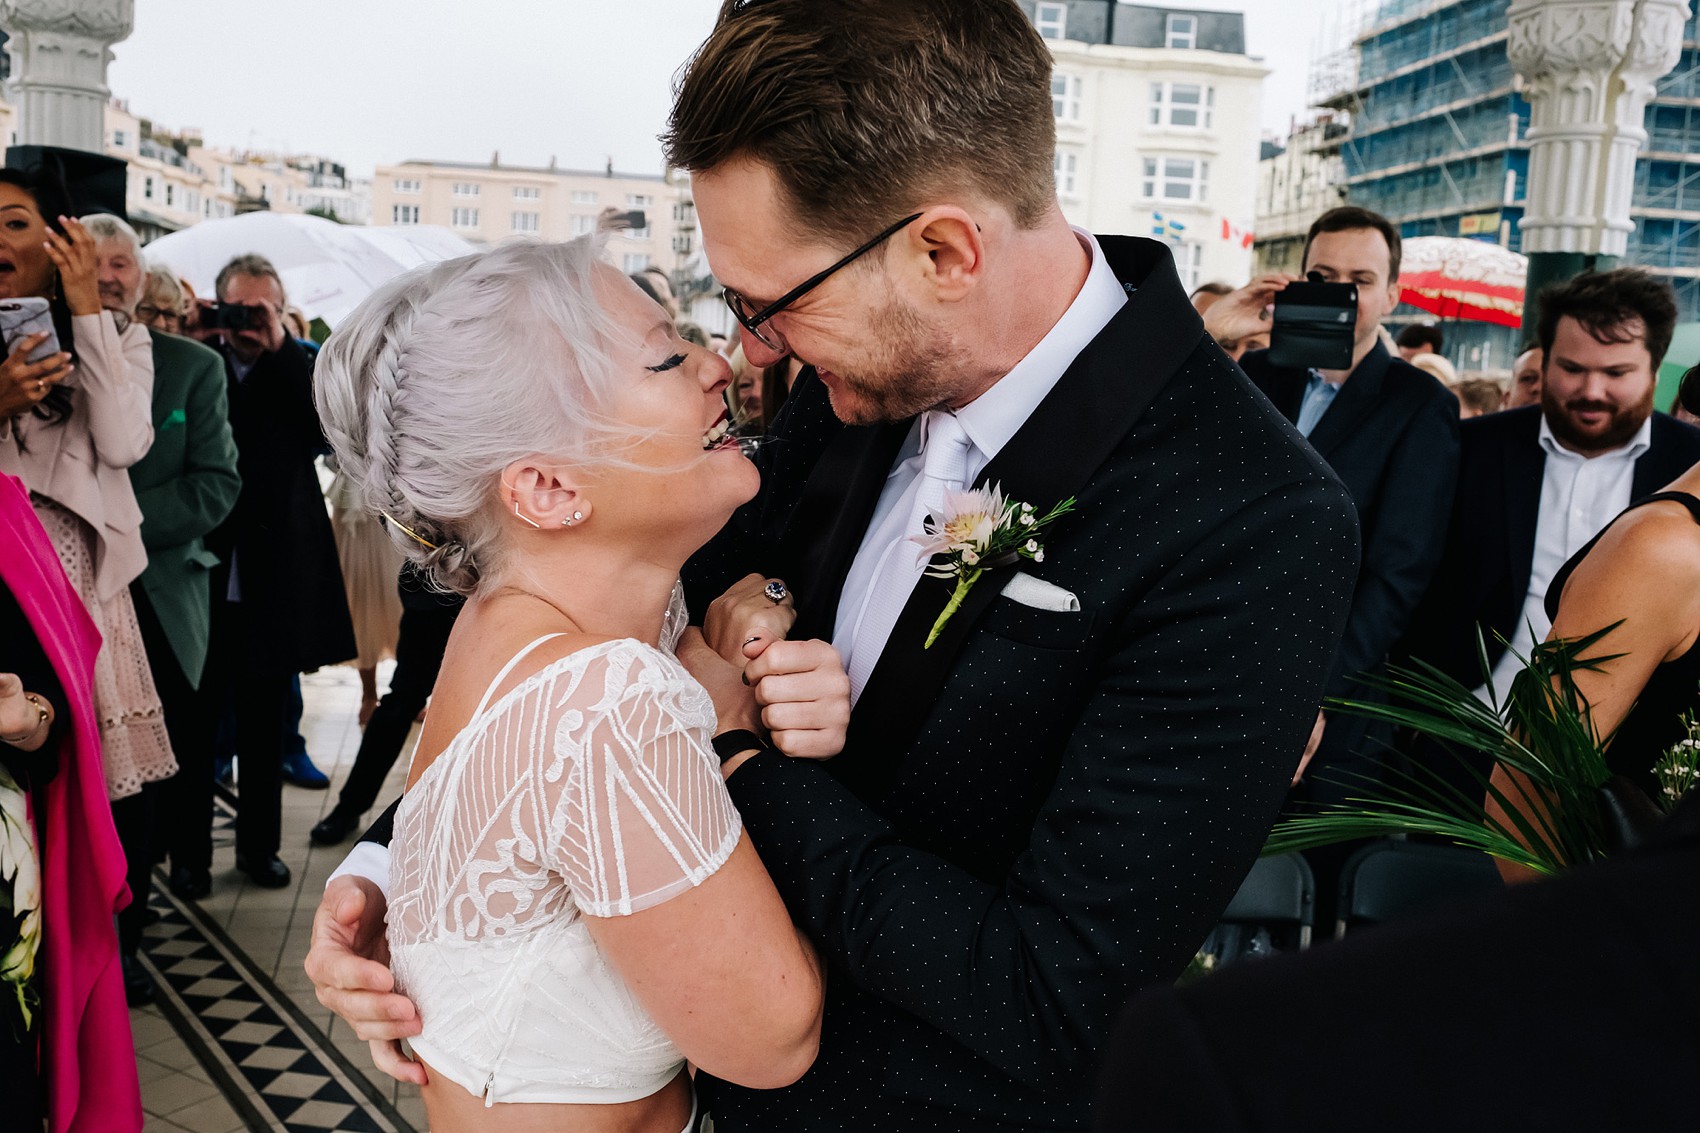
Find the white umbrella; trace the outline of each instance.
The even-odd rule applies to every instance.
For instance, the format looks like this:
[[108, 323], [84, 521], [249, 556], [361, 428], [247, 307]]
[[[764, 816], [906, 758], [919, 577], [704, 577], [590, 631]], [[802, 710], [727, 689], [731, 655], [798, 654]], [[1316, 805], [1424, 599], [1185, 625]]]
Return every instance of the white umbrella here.
[[144, 251], [151, 263], [166, 265], [190, 283], [201, 297], [210, 297], [217, 274], [234, 257], [255, 252], [269, 259], [278, 270], [291, 304], [333, 327], [380, 284], [411, 267], [473, 252], [473, 245], [444, 228], [429, 226], [378, 229], [337, 223], [317, 216], [257, 212], [231, 218], [205, 221], [152, 242]]

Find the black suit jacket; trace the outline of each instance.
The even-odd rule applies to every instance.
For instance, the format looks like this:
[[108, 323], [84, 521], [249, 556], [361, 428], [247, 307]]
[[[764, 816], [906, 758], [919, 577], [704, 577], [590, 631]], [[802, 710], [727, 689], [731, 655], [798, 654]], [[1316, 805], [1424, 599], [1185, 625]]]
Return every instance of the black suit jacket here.
[[1317, 1133], [1537, 1130], [1559, 1133], [1694, 1129], [1693, 1067], [1700, 1062], [1700, 969], [1692, 955], [1700, 932], [1700, 795], [1691, 795], [1670, 821], [1658, 845], [1554, 880], [1510, 888], [1486, 901], [1405, 924], [1382, 926], [1308, 952], [1235, 966], [1184, 990], [1153, 988], [1130, 1004], [1107, 1059], [1097, 1133], [1168, 1130], [1208, 1133], [1302, 1130]]
[[[730, 792], [779, 891], [830, 967], [821, 1057], [796, 1086], [756, 1092], [698, 1076], [718, 1130], [1079, 1130], [1114, 1010], [1136, 986], [1179, 974], [1249, 868], [1278, 810], [1344, 625], [1358, 549], [1352, 503], [1336, 477], [1204, 333], [1163, 246], [1147, 239], [1099, 238], [1129, 300], [979, 478], [1043, 509], [1072, 494], [1080, 505], [1047, 536], [1045, 562], [1021, 567], [1079, 596], [1080, 613], [1038, 611], [999, 596], [1005, 577], [984, 576], [930, 651], [921, 646], [951, 587], [930, 578], [919, 583], [857, 703], [844, 753], [825, 764], [760, 753], [729, 779]], [[882, 427], [840, 427], [816, 379], [800, 377], [764, 457], [764, 491], [694, 563], [689, 581], [699, 598], [745, 570], [781, 575], [800, 597], [797, 634], [830, 636], [843, 581], [909, 421]]]
[[257, 618], [271, 648], [288, 671], [304, 671], [354, 658], [357, 651], [330, 521], [313, 458], [328, 447], [311, 396], [312, 359], [294, 339], [287, 339], [280, 350], [262, 355], [245, 379], [237, 381], [229, 354], [225, 355], [231, 427], [236, 442], [241, 491], [231, 516], [206, 540], [223, 561], [212, 579], [214, 600], [225, 598], [232, 553], [236, 556], [242, 602], [249, 618]]
[[[1440, 561], [1460, 457], [1458, 398], [1432, 376], [1389, 354], [1379, 341], [1353, 372], [1313, 430], [1308, 440], [1345, 484], [1357, 508], [1361, 532], [1362, 559], [1347, 625], [1328, 683], [1328, 696], [1355, 696], [1362, 690], [1350, 683], [1352, 675], [1379, 667], [1402, 636]], [[1240, 364], [1252, 381], [1291, 422], [1298, 419], [1310, 373], [1306, 370], [1274, 367], [1263, 350], [1246, 355]]]
[[[1407, 637], [1404, 652], [1435, 665], [1470, 688], [1484, 681], [1476, 646], [1476, 626], [1481, 625], [1491, 667], [1506, 651], [1499, 639], [1513, 636], [1529, 589], [1546, 454], [1539, 442], [1541, 407], [1531, 406], [1472, 419], [1463, 423], [1459, 481], [1440, 567]], [[1631, 498], [1641, 498], [1670, 482], [1700, 459], [1700, 430], [1655, 412], [1649, 450], [1636, 461]]]

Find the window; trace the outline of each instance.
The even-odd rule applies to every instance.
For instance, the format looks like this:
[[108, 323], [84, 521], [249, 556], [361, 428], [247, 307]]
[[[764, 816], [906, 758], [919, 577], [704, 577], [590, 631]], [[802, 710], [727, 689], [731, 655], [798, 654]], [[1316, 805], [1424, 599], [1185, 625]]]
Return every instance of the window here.
[[1078, 121], [1080, 117], [1082, 80], [1077, 76], [1054, 74], [1052, 80], [1053, 116], [1058, 121]]
[[453, 196], [464, 198], [478, 198], [480, 191], [480, 186], [476, 183], [456, 182], [453, 186]]
[[649, 254], [639, 253], [628, 253], [623, 256], [623, 270], [628, 274], [637, 273], [650, 266], [651, 260]]
[[419, 194], [422, 190], [422, 181], [415, 179], [396, 179], [393, 183], [394, 192], [401, 194]]
[[143, 194], [144, 198], [150, 200], [154, 199], [155, 193], [155, 182], [153, 176], [145, 176], [143, 184]]
[[1151, 95], [1150, 124], [1183, 128], [1212, 128], [1213, 122], [1214, 88], [1190, 83], [1151, 83]]
[[1035, 9], [1034, 23], [1042, 38], [1060, 40], [1066, 38], [1067, 7], [1066, 3], [1037, 3]]
[[1077, 195], [1077, 155], [1073, 153], [1064, 153], [1059, 151], [1054, 154], [1053, 165], [1058, 197], [1071, 198]]
[[1173, 256], [1183, 289], [1190, 292], [1199, 285], [1202, 267], [1203, 249], [1202, 244], [1182, 242], [1173, 246]]
[[113, 144], [115, 148], [125, 148], [128, 142], [126, 130], [115, 130], [113, 134]]
[[1142, 192], [1145, 198], [1173, 201], [1205, 202], [1207, 192], [1208, 162], [1198, 158], [1144, 158]]
[[1197, 36], [1197, 17], [1192, 15], [1169, 14], [1166, 20], [1166, 46], [1170, 48], [1195, 49]]
[[168, 181], [165, 186], [165, 203], [167, 207], [175, 207], [176, 203], [176, 186]]
[[589, 235], [594, 231], [596, 218], [588, 215], [573, 215], [571, 219], [571, 234], [575, 237]]
[[477, 228], [479, 224], [479, 209], [468, 207], [456, 207], [451, 210], [451, 223], [454, 228]]
[[627, 194], [626, 199], [627, 208], [649, 208], [653, 203], [654, 198], [652, 196], [643, 194]]
[[570, 197], [571, 203], [581, 205], [593, 205], [598, 203], [599, 197], [597, 191], [573, 190]]
[[540, 229], [540, 214], [536, 212], [514, 212], [512, 216], [512, 231], [523, 233], [537, 233]]
[[186, 190], [186, 196], [185, 209], [190, 212], [195, 212], [200, 210], [200, 196], [197, 190]]
[[392, 223], [399, 225], [414, 225], [419, 223], [420, 213], [420, 205], [393, 205], [392, 210]]
[[539, 200], [541, 196], [541, 188], [533, 186], [515, 186], [512, 193], [514, 200]]

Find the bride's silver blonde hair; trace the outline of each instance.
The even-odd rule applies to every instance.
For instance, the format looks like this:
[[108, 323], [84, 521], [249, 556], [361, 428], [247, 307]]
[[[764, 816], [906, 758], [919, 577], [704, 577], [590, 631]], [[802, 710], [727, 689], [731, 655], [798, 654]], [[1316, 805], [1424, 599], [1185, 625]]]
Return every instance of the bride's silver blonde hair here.
[[532, 453], [588, 465], [607, 458], [630, 434], [607, 414], [615, 379], [609, 359], [615, 337], [627, 333], [605, 314], [593, 290], [600, 249], [588, 238], [565, 243], [518, 242], [411, 271], [388, 282], [366, 299], [325, 343], [314, 372], [317, 409], [342, 471], [365, 510], [384, 519], [392, 541], [441, 588], [470, 596], [503, 573], [503, 544], [496, 489], [505, 466]]

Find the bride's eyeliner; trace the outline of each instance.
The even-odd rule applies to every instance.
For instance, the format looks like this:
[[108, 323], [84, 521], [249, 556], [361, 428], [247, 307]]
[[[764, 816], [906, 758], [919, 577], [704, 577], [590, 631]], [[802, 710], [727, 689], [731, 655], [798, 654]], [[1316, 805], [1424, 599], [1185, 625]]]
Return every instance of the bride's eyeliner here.
[[658, 365], [644, 367], [651, 372], [660, 373], [677, 367], [683, 363], [686, 356], [680, 352], [671, 356]]

